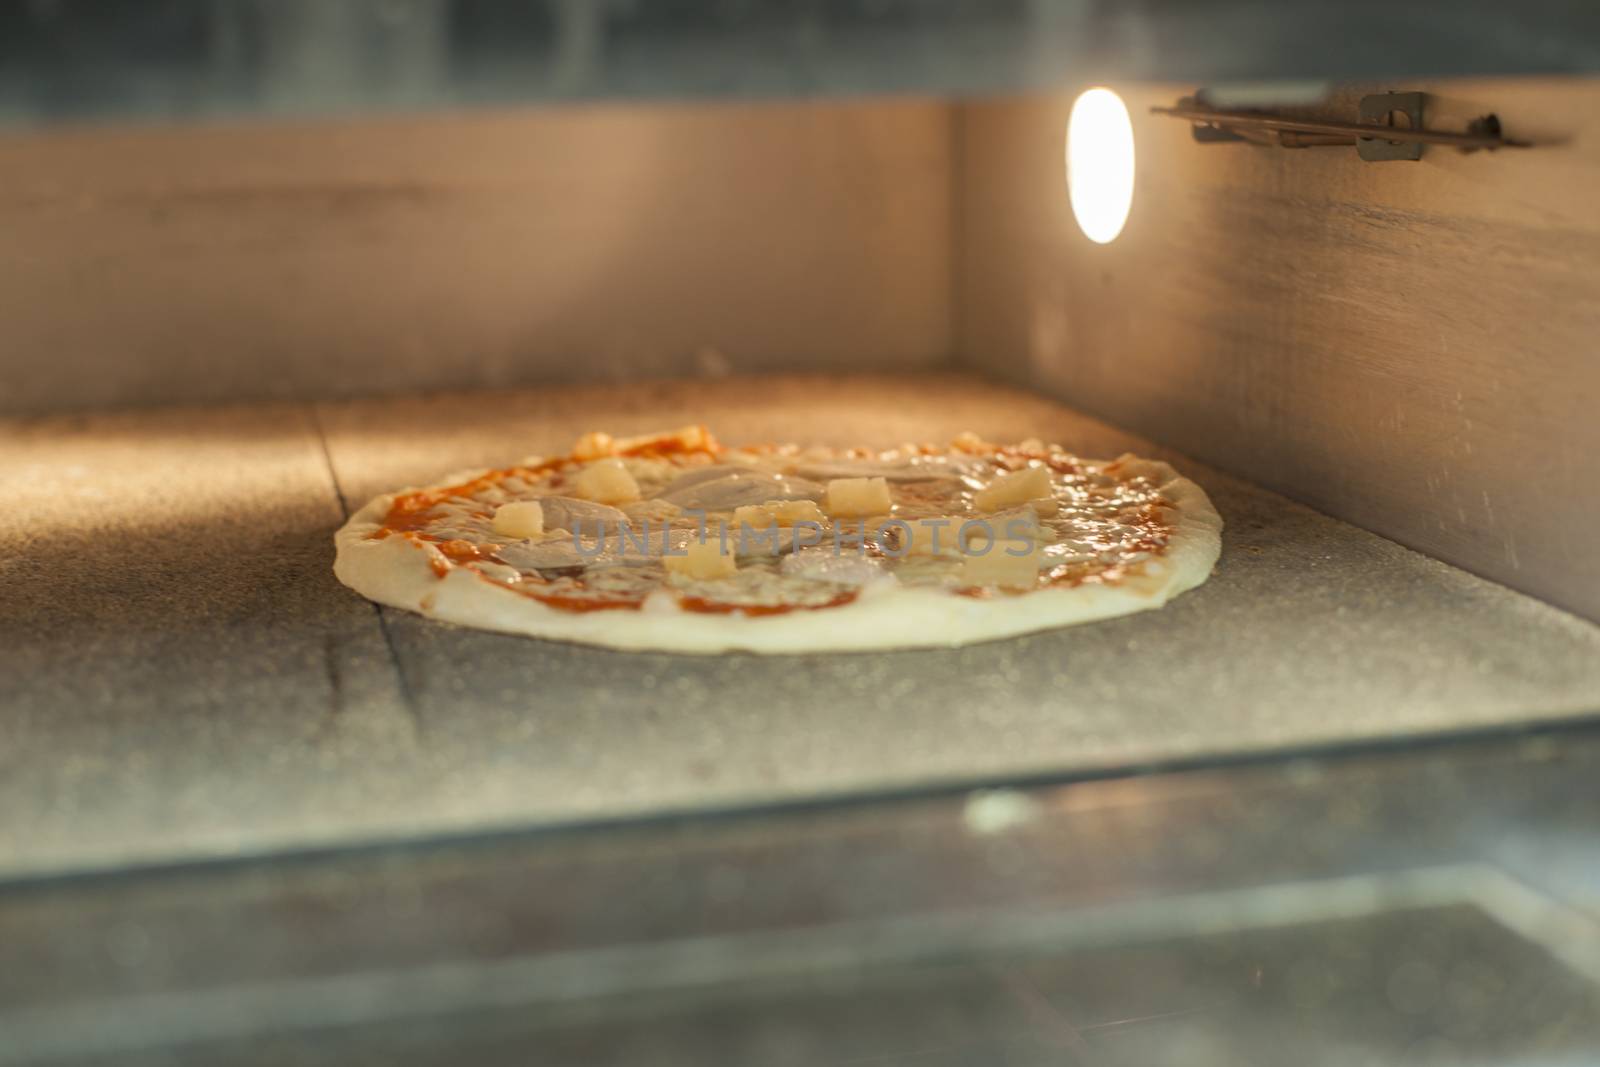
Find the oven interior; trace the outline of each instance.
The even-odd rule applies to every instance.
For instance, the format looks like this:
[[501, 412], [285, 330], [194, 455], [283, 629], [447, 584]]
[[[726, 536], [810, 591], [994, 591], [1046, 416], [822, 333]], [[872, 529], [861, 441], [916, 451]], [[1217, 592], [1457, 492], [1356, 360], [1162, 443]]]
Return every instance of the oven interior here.
[[[808, 52], [753, 12], [664, 16], [555, 3], [539, 29], [491, 5], [408, 4], [396, 30], [323, 5], [206, 5], [205, 80], [175, 44], [131, 73], [60, 42], [129, 39], [137, 27], [74, 13], [11, 15], [0, 151], [0, 679], [0, 1062], [379, 1062], [792, 1063], [1249, 1063], [1584, 1062], [1600, 1049], [1599, 813], [1600, 563], [1596, 555], [1600, 305], [1600, 90], [1543, 7], [1509, 34], [1490, 6], [1467, 5], [1454, 47], [1388, 52], [1291, 4], [1254, 32], [1327, 31], [1329, 70], [1238, 52], [1157, 8], [1100, 26], [1033, 4], [975, 26], [926, 12], [880, 25], [822, 5]], [[459, 629], [366, 603], [332, 578], [332, 530], [374, 494], [566, 446], [585, 430], [635, 434], [693, 421], [732, 441], [791, 438], [843, 445], [1038, 436], [1095, 457], [1133, 451], [1168, 459], [1207, 488], [1228, 525], [1214, 578], [1159, 612], [954, 650], [800, 657], [630, 655]], [[1203, 84], [1244, 112], [1339, 123], [1385, 92], [1424, 93], [1427, 129], [1465, 131], [1488, 115], [1524, 146], [1369, 162], [1352, 143], [1289, 148], [1216, 139], [1162, 113]], [[1063, 156], [1074, 98], [1103, 81], [1125, 100], [1138, 153], [1132, 208], [1114, 241], [1091, 242], [1074, 219]]]

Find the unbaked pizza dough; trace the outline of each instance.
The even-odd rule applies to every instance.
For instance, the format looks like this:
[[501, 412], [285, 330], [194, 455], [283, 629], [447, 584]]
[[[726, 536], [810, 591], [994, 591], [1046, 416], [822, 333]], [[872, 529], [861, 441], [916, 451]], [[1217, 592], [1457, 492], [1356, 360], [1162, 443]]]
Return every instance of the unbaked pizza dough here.
[[1202, 490], [1164, 463], [1128, 456], [1108, 461], [1084, 459], [1036, 440], [1004, 446], [963, 433], [947, 445], [906, 445], [883, 451], [778, 444], [725, 448], [702, 426], [619, 441], [603, 433], [586, 434], [568, 455], [457, 475], [436, 485], [381, 495], [356, 512], [336, 535], [338, 579], [371, 600], [465, 626], [629, 650], [710, 653], [738, 650], [765, 653], [842, 652], [967, 644], [1154, 609], [1206, 580], [1219, 556], [1222, 520]]

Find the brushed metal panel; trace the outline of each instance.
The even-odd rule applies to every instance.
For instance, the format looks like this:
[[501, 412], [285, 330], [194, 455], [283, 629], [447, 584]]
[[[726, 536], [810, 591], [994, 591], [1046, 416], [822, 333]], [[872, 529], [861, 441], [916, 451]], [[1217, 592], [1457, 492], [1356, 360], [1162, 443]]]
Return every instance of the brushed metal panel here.
[[1049, 392], [1077, 406], [1419, 550], [1600, 619], [1600, 495], [1600, 232], [1600, 84], [1591, 81], [1507, 80], [1386, 85], [1429, 91], [1429, 122], [1450, 129], [1493, 110], [1512, 134], [1548, 142], [1530, 151], [1467, 155], [1431, 149], [1420, 163], [1361, 163], [1352, 149], [1276, 150], [1193, 144], [1186, 124], [1144, 114], [1150, 104], [1171, 102], [1185, 87], [1140, 87], [1124, 91], [1134, 115], [1139, 157], [1138, 190], [1126, 232], [1111, 246], [1094, 246], [1077, 232], [1063, 187], [1062, 144], [1070, 96], [962, 106], [961, 346], [967, 365]]
[[928, 365], [950, 357], [951, 112], [940, 104], [899, 101], [870, 104], [599, 108], [386, 122], [66, 132], [0, 138], [0, 413], [359, 393], [808, 369], [884, 369]]

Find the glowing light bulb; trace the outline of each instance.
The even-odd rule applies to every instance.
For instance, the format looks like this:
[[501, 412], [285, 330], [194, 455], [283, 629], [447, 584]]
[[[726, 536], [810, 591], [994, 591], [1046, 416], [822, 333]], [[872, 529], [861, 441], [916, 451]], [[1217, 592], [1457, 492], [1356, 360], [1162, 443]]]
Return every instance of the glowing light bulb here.
[[1079, 95], [1073, 106], [1068, 123], [1066, 155], [1068, 189], [1074, 216], [1085, 235], [1095, 243], [1106, 244], [1115, 239], [1123, 229], [1131, 209], [1135, 172], [1135, 148], [1131, 120], [1125, 104], [1115, 92], [1105, 88], [1092, 88]]

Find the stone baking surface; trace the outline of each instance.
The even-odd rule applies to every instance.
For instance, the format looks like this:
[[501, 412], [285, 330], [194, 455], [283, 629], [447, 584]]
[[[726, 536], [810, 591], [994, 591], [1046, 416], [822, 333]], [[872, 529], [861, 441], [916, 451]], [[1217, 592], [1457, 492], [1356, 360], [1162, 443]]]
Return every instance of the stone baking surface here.
[[[849, 379], [755, 379], [18, 420], [0, 424], [0, 578], [0, 876], [580, 820], [1074, 772], [1580, 716], [1600, 710], [1600, 627], [1164, 452], [1058, 405], [962, 376]], [[368, 604], [332, 579], [332, 533], [347, 510], [380, 492], [567, 446], [581, 430], [635, 433], [703, 420], [729, 442], [795, 438], [839, 445], [945, 439], [963, 428], [1006, 440], [1037, 434], [1092, 456], [1134, 449], [1168, 459], [1207, 488], [1227, 522], [1222, 563], [1209, 583], [1158, 612], [956, 650], [862, 655], [706, 658], [612, 652], [455, 628]]]

